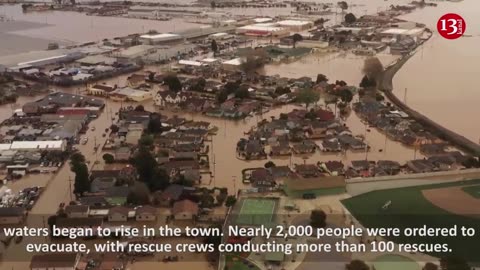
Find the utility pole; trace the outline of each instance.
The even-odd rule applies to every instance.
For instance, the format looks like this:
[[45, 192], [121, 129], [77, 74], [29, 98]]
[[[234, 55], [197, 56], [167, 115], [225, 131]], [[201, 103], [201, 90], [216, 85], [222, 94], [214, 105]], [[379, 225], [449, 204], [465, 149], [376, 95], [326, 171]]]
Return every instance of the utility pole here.
[[407, 88], [405, 88], [404, 93], [404, 103], [407, 104]]
[[68, 179], [69, 183], [69, 191], [70, 201], [73, 201], [72, 194], [72, 182], [73, 182], [70, 176], [69, 177], [69, 181]]

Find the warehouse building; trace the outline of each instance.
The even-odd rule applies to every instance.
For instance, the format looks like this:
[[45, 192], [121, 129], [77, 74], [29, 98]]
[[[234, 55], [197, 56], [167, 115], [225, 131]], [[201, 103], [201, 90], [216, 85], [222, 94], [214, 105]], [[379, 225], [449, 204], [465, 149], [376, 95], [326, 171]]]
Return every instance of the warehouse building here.
[[248, 25], [237, 28], [237, 33], [239, 34], [243, 34], [249, 36], [267, 37], [271, 36], [276, 37], [281, 37], [289, 35], [289, 33], [288, 29], [282, 27], [278, 27], [275, 23], [264, 23], [260, 24], [256, 24]]
[[184, 41], [184, 40], [183, 36], [177, 34], [169, 33], [164, 33], [160, 34], [148, 34], [140, 36], [140, 40], [142, 44], [149, 45], [162, 45], [167, 44], [180, 43]]

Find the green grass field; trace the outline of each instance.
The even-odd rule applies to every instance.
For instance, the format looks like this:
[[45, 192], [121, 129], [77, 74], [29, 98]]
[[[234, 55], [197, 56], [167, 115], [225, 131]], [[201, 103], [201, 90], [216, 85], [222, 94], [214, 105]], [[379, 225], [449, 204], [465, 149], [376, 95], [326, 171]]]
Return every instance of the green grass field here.
[[475, 186], [470, 186], [462, 188], [462, 190], [472, 196], [472, 197], [480, 199], [480, 185], [473, 185]]
[[[458, 254], [470, 261], [477, 264], [480, 263], [480, 258], [478, 251], [478, 243], [480, 243], [480, 219], [466, 217], [451, 214], [442, 209], [437, 207], [424, 198], [421, 190], [463, 185], [468, 183], [463, 182], [402, 188], [369, 192], [361, 195], [341, 201], [346, 207], [364, 227], [381, 228], [396, 227], [402, 229], [409, 227], [421, 227], [424, 225], [434, 228], [453, 227], [454, 225], [471, 227], [475, 228], [477, 233], [474, 237], [464, 237], [460, 236], [454, 237], [407, 237], [403, 236], [389, 239], [399, 243], [447, 243], [454, 253]], [[392, 202], [389, 208], [384, 211], [381, 207], [388, 201]], [[468, 185], [476, 184], [480, 184], [480, 180], [469, 181]], [[431, 253], [431, 255], [440, 256], [445, 254]]]
[[240, 225], [254, 225], [254, 226], [271, 224], [273, 220], [276, 201], [271, 199], [246, 198], [242, 202], [240, 210], [235, 222]]

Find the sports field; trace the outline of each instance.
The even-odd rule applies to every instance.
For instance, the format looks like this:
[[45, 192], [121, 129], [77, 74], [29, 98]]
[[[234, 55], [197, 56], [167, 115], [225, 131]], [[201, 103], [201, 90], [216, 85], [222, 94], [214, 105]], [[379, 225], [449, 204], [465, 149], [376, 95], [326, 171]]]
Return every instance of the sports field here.
[[[477, 264], [480, 263], [480, 258], [477, 247], [480, 242], [480, 222], [478, 218], [464, 216], [453, 214], [435, 205], [424, 196], [424, 191], [439, 190], [450, 187], [460, 187], [480, 184], [480, 180], [473, 181], [449, 183], [384, 190], [370, 192], [341, 201], [364, 227], [381, 228], [396, 227], [402, 229], [409, 227], [421, 227], [425, 225], [432, 228], [448, 228], [456, 225], [460, 228], [462, 226], [472, 227], [476, 229], [476, 235], [472, 237], [408, 237], [402, 236], [390, 239], [398, 243], [447, 243], [454, 252]], [[453, 196], [444, 199], [455, 203], [457, 198]], [[440, 253], [431, 253], [431, 255], [438, 256], [445, 255]], [[383, 208], [389, 200], [391, 203], [389, 207]]]
[[463, 187], [462, 190], [472, 196], [472, 197], [480, 199], [480, 185], [475, 185], [473, 186]]
[[259, 198], [245, 198], [241, 203], [241, 207], [235, 221], [236, 224], [243, 225], [250, 225], [255, 226], [262, 225], [268, 225], [272, 223], [274, 217], [274, 213], [277, 203], [275, 199]]

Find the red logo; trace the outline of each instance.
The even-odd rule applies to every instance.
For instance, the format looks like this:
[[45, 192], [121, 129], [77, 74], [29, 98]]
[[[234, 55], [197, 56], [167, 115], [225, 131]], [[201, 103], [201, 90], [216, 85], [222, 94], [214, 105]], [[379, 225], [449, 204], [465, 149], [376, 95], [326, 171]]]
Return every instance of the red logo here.
[[449, 13], [444, 15], [438, 20], [437, 25], [437, 29], [440, 35], [445, 38], [448, 39], [456, 39], [460, 37], [464, 34], [466, 29], [466, 25], [465, 21], [460, 15], [453, 13]]

